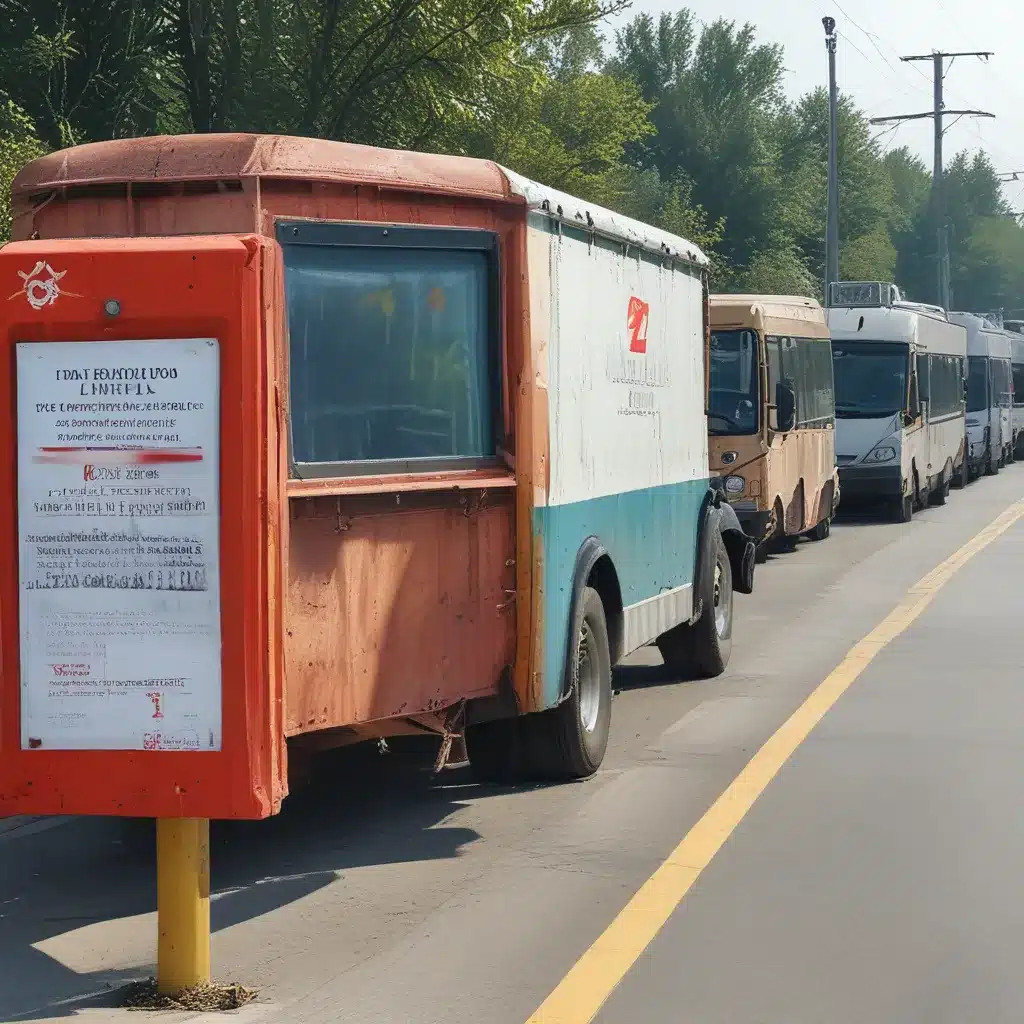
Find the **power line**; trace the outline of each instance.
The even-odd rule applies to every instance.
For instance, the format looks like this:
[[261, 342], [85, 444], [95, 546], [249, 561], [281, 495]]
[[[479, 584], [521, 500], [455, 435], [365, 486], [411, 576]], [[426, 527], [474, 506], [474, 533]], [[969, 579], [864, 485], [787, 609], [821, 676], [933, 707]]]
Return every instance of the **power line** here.
[[943, 91], [945, 77], [957, 57], [975, 57], [987, 61], [993, 51], [970, 51], [942, 52], [935, 51], [927, 55], [905, 55], [899, 60], [912, 65], [922, 61], [931, 61], [933, 66], [933, 109], [927, 112], [870, 118], [871, 125], [902, 124], [909, 121], [932, 118], [934, 126], [933, 201], [938, 223], [937, 272], [939, 302], [946, 309], [951, 308], [952, 300], [950, 284], [949, 238], [944, 203], [942, 143], [947, 129], [944, 124], [944, 117], [953, 116], [958, 120], [965, 116], [994, 118], [994, 113], [975, 109], [948, 110], [945, 105]]

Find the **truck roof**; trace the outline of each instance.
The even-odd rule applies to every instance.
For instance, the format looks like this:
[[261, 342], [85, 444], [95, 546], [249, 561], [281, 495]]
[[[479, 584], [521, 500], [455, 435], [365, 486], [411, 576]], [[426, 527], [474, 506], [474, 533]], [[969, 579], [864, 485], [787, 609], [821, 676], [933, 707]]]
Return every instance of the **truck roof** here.
[[975, 314], [963, 312], [951, 312], [949, 316], [952, 322], [962, 324], [968, 331], [967, 346], [968, 354], [974, 356], [993, 356], [999, 358], [1010, 358], [1012, 334], [995, 326], [983, 318]]
[[827, 338], [829, 334], [823, 309], [815, 299], [803, 296], [730, 294], [723, 293], [710, 295], [711, 317], [711, 327], [750, 327], [770, 335], [798, 336]]
[[925, 307], [893, 306], [856, 308], [846, 307], [833, 307], [826, 312], [833, 341], [897, 342], [913, 344], [932, 352], [963, 356], [967, 349], [967, 330], [943, 314]]
[[531, 181], [491, 161], [467, 157], [386, 149], [327, 140], [263, 134], [228, 133], [146, 137], [91, 143], [46, 155], [24, 166], [11, 185], [14, 200], [43, 199], [51, 193], [115, 186], [158, 186], [162, 183], [209, 183], [237, 189], [241, 181], [256, 179], [300, 180], [374, 186], [393, 189], [522, 204], [587, 230], [655, 252], [705, 266], [709, 261], [700, 248], [687, 240]]

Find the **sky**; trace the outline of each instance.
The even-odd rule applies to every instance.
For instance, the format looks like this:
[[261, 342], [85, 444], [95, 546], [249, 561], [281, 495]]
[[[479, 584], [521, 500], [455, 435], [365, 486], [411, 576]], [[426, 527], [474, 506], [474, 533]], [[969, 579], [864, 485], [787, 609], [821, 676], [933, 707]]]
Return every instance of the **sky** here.
[[[946, 118], [945, 161], [961, 149], [987, 150], [998, 172], [1021, 171], [1019, 180], [1003, 186], [1013, 210], [1024, 211], [1024, 78], [1021, 74], [1022, 58], [1014, 49], [1024, 35], [1024, 2], [1016, 0], [841, 0], [730, 0], [634, 0], [631, 11], [608, 21], [605, 33], [610, 44], [616, 29], [640, 12], [657, 15], [688, 7], [701, 22], [722, 18], [756, 25], [758, 41], [781, 43], [785, 47], [786, 91], [793, 99], [827, 81], [827, 57], [821, 20], [826, 14], [836, 18], [838, 32], [837, 83], [869, 117], [921, 112], [932, 109], [932, 62], [902, 63], [899, 56], [944, 51], [989, 50], [994, 54], [987, 62], [966, 57], [956, 59], [947, 70], [944, 88], [947, 109], [980, 109], [996, 114], [996, 119], [964, 118], [951, 127], [954, 118]], [[877, 127], [872, 130], [882, 147], [906, 145], [931, 167], [933, 159], [933, 122], [929, 119], [892, 127]]]

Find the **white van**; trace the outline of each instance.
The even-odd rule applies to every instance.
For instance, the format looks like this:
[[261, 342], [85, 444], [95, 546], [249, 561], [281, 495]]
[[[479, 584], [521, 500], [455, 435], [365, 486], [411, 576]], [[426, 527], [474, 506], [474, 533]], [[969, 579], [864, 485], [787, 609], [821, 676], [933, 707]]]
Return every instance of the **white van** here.
[[916, 506], [944, 503], [955, 477], [960, 484], [965, 480], [965, 437], [964, 376], [968, 334], [964, 327], [951, 323], [942, 308], [906, 302], [895, 285], [876, 282], [842, 282], [832, 287], [828, 319], [832, 341], [835, 389], [837, 462], [844, 505], [862, 501], [885, 501], [899, 521], [909, 521]]
[[969, 470], [972, 477], [982, 473], [995, 474], [1012, 456], [1012, 384], [1010, 335], [985, 318], [970, 313], [954, 312], [949, 314], [950, 320], [963, 326], [967, 331], [968, 372], [967, 427], [969, 450]]
[[1011, 366], [1013, 390], [1012, 422], [1014, 445], [1014, 460], [1024, 458], [1024, 320], [1004, 320], [1004, 329], [1010, 334], [1011, 350]]

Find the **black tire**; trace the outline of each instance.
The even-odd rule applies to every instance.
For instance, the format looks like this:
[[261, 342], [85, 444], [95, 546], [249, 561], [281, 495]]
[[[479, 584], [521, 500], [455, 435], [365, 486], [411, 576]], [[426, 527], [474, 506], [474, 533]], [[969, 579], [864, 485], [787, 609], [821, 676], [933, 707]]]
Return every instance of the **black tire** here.
[[768, 541], [766, 540], [758, 544], [755, 550], [755, 564], [765, 564], [768, 560]]
[[477, 781], [486, 784], [502, 784], [514, 781], [517, 771], [517, 729], [520, 719], [513, 718], [486, 722], [468, 726], [465, 731], [465, 745], [472, 772]]
[[587, 587], [578, 603], [572, 636], [576, 640], [567, 652], [566, 670], [568, 695], [557, 707], [521, 718], [519, 724], [524, 773], [529, 777], [549, 781], [562, 781], [589, 777], [598, 770], [606, 753], [610, 731], [612, 692], [612, 668], [608, 628], [602, 600], [596, 590]]
[[894, 504], [894, 517], [896, 522], [901, 523], [907, 523], [912, 520], [914, 509], [914, 498], [912, 494], [908, 494], [896, 500]]
[[818, 522], [814, 528], [803, 535], [811, 541], [822, 541], [826, 539], [830, 536], [831, 528], [831, 516], [829, 515]]
[[706, 542], [704, 565], [713, 567], [702, 579], [702, 610], [697, 622], [680, 624], [658, 638], [657, 645], [667, 668], [685, 677], [711, 678], [723, 674], [731, 656], [733, 615], [733, 592], [731, 563], [720, 530], [715, 526]]
[[941, 506], [945, 505], [949, 495], [951, 487], [951, 478], [945, 478], [932, 493], [932, 503], [937, 506]]
[[959, 489], [965, 489], [969, 482], [969, 469], [966, 457], [965, 457], [959, 468], [955, 470], [953, 478], [953, 486]]

